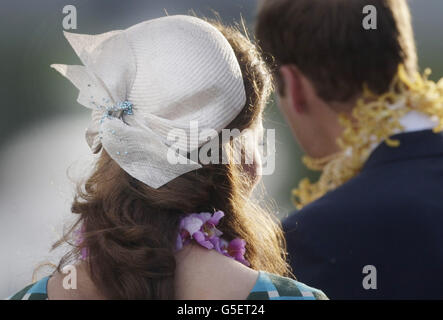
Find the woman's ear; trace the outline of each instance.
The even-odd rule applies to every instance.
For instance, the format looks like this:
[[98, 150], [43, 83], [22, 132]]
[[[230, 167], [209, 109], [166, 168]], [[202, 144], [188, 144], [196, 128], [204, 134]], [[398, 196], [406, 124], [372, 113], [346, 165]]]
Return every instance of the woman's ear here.
[[296, 66], [292, 65], [282, 65], [279, 70], [281, 75], [282, 83], [283, 87], [284, 85], [283, 91], [290, 106], [289, 107], [293, 108], [297, 113], [301, 113], [305, 111], [305, 105], [306, 99], [302, 79], [302, 75]]

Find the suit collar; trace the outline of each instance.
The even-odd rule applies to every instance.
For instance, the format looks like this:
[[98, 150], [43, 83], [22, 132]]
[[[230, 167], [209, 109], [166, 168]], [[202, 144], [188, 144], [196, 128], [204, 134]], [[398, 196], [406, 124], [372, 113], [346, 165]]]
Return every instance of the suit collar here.
[[431, 130], [423, 130], [417, 131], [396, 134], [390, 138], [401, 141], [399, 147], [390, 147], [383, 143], [378, 146], [371, 154], [362, 169], [365, 170], [387, 162], [407, 160], [409, 159], [427, 157], [439, 156], [443, 155], [443, 133], [435, 133]]

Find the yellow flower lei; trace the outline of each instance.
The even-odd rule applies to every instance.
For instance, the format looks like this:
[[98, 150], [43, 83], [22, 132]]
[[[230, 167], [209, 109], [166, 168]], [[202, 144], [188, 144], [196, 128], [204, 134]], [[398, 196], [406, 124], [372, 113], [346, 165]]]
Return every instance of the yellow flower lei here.
[[394, 134], [399, 133], [404, 129], [400, 123], [400, 119], [410, 111], [419, 111], [438, 121], [438, 125], [434, 128], [434, 132], [443, 131], [443, 78], [436, 83], [427, 79], [431, 72], [430, 68], [425, 70], [423, 76], [417, 73], [411, 78], [407, 75], [403, 65], [399, 65], [397, 76], [393, 80], [389, 90], [385, 94], [378, 96], [374, 94], [365, 86], [362, 95], [352, 112], [352, 117], [343, 114], [339, 114], [339, 122], [344, 128], [343, 134], [337, 141], [341, 151], [330, 156], [316, 159], [305, 156], [302, 161], [310, 169], [323, 171], [317, 183], [312, 183], [306, 178], [301, 181], [298, 187], [292, 191], [294, 204], [299, 209], [341, 185], [359, 173], [370, 154], [374, 145], [384, 140], [389, 147], [399, 147], [399, 141], [389, 138]]

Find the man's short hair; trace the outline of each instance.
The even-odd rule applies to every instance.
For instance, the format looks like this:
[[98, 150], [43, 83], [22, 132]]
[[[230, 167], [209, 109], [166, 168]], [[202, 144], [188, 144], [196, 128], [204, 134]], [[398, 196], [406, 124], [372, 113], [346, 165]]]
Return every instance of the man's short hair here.
[[[396, 73], [399, 64], [404, 64], [408, 72], [415, 72], [417, 68], [417, 57], [409, 9], [406, 0], [263, 0], [259, 8], [256, 30], [256, 38], [272, 68], [277, 71], [279, 66], [294, 63], [313, 84], [318, 96], [327, 101], [346, 101], [360, 94], [365, 83], [371, 91], [379, 94], [387, 91], [392, 80]], [[373, 5], [377, 10], [377, 29], [366, 30], [363, 26], [363, 20], [367, 14], [362, 13], [365, 5]]]

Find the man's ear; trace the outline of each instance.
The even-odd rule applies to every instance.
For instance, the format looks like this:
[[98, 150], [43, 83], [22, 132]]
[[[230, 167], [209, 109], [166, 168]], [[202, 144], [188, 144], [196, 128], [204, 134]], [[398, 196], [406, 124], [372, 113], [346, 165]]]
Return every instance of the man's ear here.
[[306, 99], [302, 80], [302, 76], [300, 72], [296, 66], [292, 65], [282, 65], [279, 70], [283, 81], [284, 91], [288, 99], [297, 113], [301, 113], [305, 111], [305, 103]]

